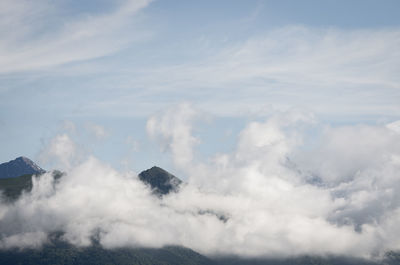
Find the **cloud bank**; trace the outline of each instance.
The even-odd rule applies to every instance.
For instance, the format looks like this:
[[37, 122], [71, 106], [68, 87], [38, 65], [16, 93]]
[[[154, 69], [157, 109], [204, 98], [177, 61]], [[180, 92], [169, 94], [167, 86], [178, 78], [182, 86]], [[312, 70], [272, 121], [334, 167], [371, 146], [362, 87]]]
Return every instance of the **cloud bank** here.
[[[231, 153], [220, 153], [204, 161], [196, 158], [194, 150], [199, 141], [192, 133], [193, 122], [202, 115], [189, 105], [184, 104], [155, 115], [148, 120], [147, 128], [150, 135], [158, 141], [164, 149], [172, 155], [175, 166], [187, 176], [186, 183], [178, 193], [174, 193], [159, 199], [131, 172], [119, 172], [91, 155], [69, 169], [64, 177], [55, 181], [50, 173], [33, 179], [33, 189], [12, 204], [0, 203], [0, 248], [35, 247], [47, 241], [47, 234], [57, 231], [64, 231], [63, 239], [78, 246], [90, 245], [92, 236], [96, 235], [103, 246], [108, 248], [131, 246], [159, 247], [170, 244], [182, 245], [208, 255], [220, 255], [235, 254], [245, 256], [290, 256], [304, 254], [331, 254], [370, 257], [382, 255], [386, 250], [400, 250], [400, 232], [397, 225], [400, 221], [400, 135], [395, 124], [378, 126], [364, 125], [333, 127], [327, 127], [311, 147], [305, 148], [303, 140], [306, 128], [315, 122], [312, 115], [296, 111], [273, 114], [264, 120], [250, 122], [239, 134], [236, 150]], [[57, 148], [71, 139], [62, 134], [49, 144], [49, 149], [57, 156], [63, 157], [60, 150], [66, 150], [65, 159], [73, 158], [73, 149]]]

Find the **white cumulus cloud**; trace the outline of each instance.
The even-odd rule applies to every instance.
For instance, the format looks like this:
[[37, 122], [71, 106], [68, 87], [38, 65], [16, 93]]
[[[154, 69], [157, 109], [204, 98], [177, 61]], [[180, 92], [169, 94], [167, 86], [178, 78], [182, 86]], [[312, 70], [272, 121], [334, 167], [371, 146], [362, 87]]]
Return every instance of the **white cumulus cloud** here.
[[[193, 154], [199, 139], [192, 135], [194, 118], [202, 115], [186, 103], [159, 113], [150, 118], [147, 125], [148, 132], [170, 152], [177, 167], [188, 177], [179, 192], [158, 198], [132, 173], [120, 172], [90, 155], [66, 170], [66, 175], [55, 181], [50, 173], [34, 178], [32, 191], [24, 193], [15, 203], [0, 202], [0, 247], [35, 247], [47, 241], [46, 234], [63, 230], [63, 239], [78, 246], [88, 246], [93, 236], [98, 237], [100, 244], [108, 248], [131, 246], [159, 247], [172, 244], [182, 245], [208, 255], [279, 256], [289, 256], [307, 254], [326, 254], [374, 257], [381, 255], [388, 250], [399, 250], [400, 236], [397, 225], [400, 220], [400, 174], [400, 135], [384, 125], [365, 125], [332, 127], [325, 130], [317, 143], [308, 149], [303, 147], [303, 128], [315, 122], [312, 116], [297, 111], [274, 114], [262, 121], [250, 122], [238, 136], [237, 148], [232, 153], [220, 153], [202, 162]], [[71, 139], [62, 133], [51, 144], [47, 154], [74, 160]], [[63, 162], [72, 166], [72, 162]]]

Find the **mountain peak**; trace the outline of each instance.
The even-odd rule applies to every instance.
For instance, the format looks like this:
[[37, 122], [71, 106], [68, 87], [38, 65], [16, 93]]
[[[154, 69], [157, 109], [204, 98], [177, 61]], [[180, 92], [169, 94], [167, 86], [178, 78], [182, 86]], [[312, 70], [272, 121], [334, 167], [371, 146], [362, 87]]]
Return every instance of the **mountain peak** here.
[[16, 177], [27, 174], [40, 174], [45, 172], [45, 170], [44, 170], [27, 157], [21, 156], [15, 159], [5, 163], [0, 164], [0, 178], [11, 178]]
[[140, 180], [149, 185], [152, 189], [155, 194], [159, 195], [163, 195], [167, 194], [172, 191], [177, 191], [182, 181], [178, 178], [165, 170], [157, 166], [153, 166], [153, 167], [140, 173], [139, 176]]

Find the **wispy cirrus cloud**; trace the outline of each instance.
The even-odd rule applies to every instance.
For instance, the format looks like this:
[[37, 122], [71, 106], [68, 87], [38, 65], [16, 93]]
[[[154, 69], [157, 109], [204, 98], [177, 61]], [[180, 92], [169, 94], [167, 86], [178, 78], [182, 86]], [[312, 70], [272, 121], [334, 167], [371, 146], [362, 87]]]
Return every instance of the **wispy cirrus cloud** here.
[[[293, 107], [308, 108], [317, 114], [343, 116], [371, 116], [400, 115], [400, 80], [396, 70], [400, 68], [400, 55], [397, 48], [400, 44], [400, 32], [399, 28], [375, 29], [314, 28], [305, 26], [287, 26], [255, 34], [245, 39], [221, 42], [209, 40], [206, 53], [202, 54], [201, 44], [190, 46], [193, 56], [189, 59], [173, 61], [160, 60], [150, 67], [146, 64], [124, 65], [117, 69], [110, 69], [110, 73], [104, 73], [100, 82], [112, 84], [117, 92], [115, 97], [100, 98], [88, 105], [84, 111], [90, 113], [112, 108], [115, 115], [130, 115], [126, 110], [135, 102], [135, 115], [149, 116], [156, 109], [165, 107], [169, 104], [185, 101], [197, 102], [199, 106], [219, 115], [233, 115], [260, 111], [266, 105], [273, 105], [279, 109], [287, 109]], [[171, 54], [179, 55], [186, 47], [182, 43], [182, 50], [170, 50]], [[157, 59], [158, 49], [154, 55]]]
[[149, 89], [149, 93], [173, 93], [190, 96], [199, 97], [205, 99], [202, 103], [209, 109], [231, 113], [235, 106], [242, 110], [253, 103], [256, 108], [265, 103], [287, 106], [300, 105], [309, 106], [317, 112], [334, 113], [348, 112], [359, 113], [400, 114], [400, 109], [397, 103], [400, 98], [400, 80], [396, 70], [400, 68], [400, 54], [397, 48], [400, 44], [400, 29], [390, 29], [348, 30], [311, 28], [300, 26], [293, 26], [277, 29], [251, 38], [243, 42], [234, 44], [230, 43], [211, 56], [196, 62], [184, 63], [179, 65], [163, 67], [143, 73], [144, 77], [139, 78]]
[[86, 12], [70, 14], [63, 12], [65, 3], [42, 0], [33, 2], [24, 0], [14, 1], [5, 0], [0, 5], [0, 30], [1, 34], [0, 41], [0, 55], [2, 59], [0, 63], [0, 73], [11, 73], [21, 71], [44, 69], [66, 63], [94, 58], [115, 52], [136, 39], [144, 37], [147, 33], [138, 30], [133, 34], [123, 34], [134, 25], [135, 14], [149, 4], [151, 0], [126, 0], [111, 7], [107, 7], [101, 12]]

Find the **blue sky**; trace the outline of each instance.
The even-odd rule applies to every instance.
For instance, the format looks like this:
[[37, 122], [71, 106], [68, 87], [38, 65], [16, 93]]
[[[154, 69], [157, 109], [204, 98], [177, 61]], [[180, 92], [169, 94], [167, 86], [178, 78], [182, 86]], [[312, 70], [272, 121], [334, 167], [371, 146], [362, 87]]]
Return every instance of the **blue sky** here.
[[79, 1], [17, 1], [5, 0], [0, 5], [0, 161], [7, 161], [21, 155], [30, 157], [47, 169], [55, 165], [41, 158], [41, 153], [55, 136], [67, 133], [85, 153], [90, 153], [118, 168], [126, 168], [138, 171], [156, 164], [171, 169], [171, 160], [146, 133], [146, 123], [149, 117], [183, 103], [190, 104], [205, 115], [197, 123], [194, 132], [202, 140], [197, 150], [200, 157], [231, 150], [236, 142], [237, 134], [249, 121], [262, 119], [272, 112], [299, 109], [314, 114], [319, 122], [330, 125], [366, 123], [371, 124], [382, 124], [400, 120], [400, 34], [399, 1], [183, 1]]

